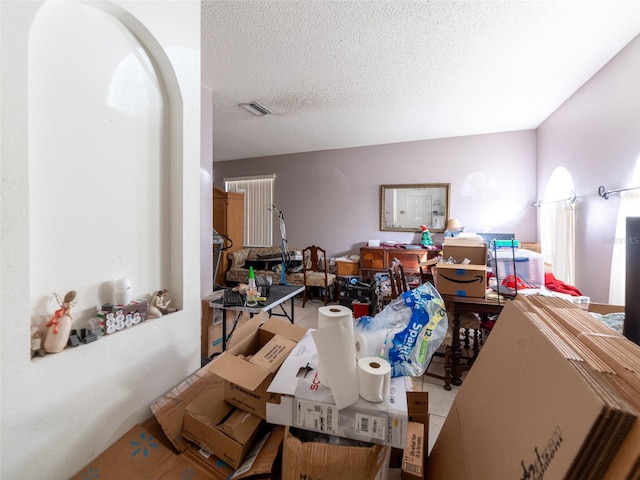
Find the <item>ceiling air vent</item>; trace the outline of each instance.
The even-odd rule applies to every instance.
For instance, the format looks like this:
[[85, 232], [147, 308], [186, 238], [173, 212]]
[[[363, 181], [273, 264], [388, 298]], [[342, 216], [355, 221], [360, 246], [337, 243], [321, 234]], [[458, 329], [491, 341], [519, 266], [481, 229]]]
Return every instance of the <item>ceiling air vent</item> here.
[[249, 103], [244, 103], [239, 105], [257, 116], [271, 115], [274, 113], [261, 104], [257, 102], [253, 102]]

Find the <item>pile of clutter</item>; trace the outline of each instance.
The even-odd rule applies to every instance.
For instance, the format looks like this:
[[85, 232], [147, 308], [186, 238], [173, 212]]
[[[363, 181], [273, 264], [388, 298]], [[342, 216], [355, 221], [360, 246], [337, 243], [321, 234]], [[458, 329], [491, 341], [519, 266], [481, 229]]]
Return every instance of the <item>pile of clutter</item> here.
[[[248, 319], [233, 333], [226, 351], [151, 404], [152, 419], [144, 425], [138, 425], [113, 446], [74, 477], [80, 479], [91, 469], [108, 478], [123, 471], [134, 472], [140, 478], [172, 478], [168, 472], [189, 471], [189, 478], [278, 478], [387, 479], [389, 465], [400, 467], [417, 479], [424, 478], [428, 428], [428, 398], [426, 393], [413, 391], [411, 377], [421, 375], [444, 338], [448, 327], [443, 301], [432, 285], [424, 284], [396, 299], [374, 317], [364, 316], [354, 321], [352, 310], [342, 305], [331, 305], [318, 308], [318, 329], [307, 329], [264, 313]], [[137, 444], [150, 437], [167, 439], [165, 447], [158, 441], [145, 457], [125, 453], [134, 438]], [[130, 474], [116, 478], [134, 478]]]

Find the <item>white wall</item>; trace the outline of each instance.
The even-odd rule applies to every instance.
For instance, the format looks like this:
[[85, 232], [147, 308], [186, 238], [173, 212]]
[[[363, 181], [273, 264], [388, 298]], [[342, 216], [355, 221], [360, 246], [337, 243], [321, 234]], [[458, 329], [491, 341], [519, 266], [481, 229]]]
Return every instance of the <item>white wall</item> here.
[[[200, 140], [200, 2], [107, 2], [88, 4], [77, 2], [8, 2], [0, 4], [2, 35], [2, 119], [1, 284], [0, 315], [3, 326], [2, 336], [0, 478], [69, 478], [137, 422], [149, 417], [149, 403], [200, 366], [200, 198], [199, 194]], [[42, 325], [56, 306], [51, 294], [77, 290], [79, 302], [72, 310], [75, 327], [83, 327], [101, 304], [111, 300], [109, 282], [121, 274], [132, 278], [135, 296], [143, 296], [158, 288], [169, 288], [179, 312], [103, 338], [93, 343], [31, 361], [29, 352], [31, 324]]]
[[200, 228], [201, 236], [200, 240], [201, 250], [201, 297], [206, 297], [213, 291], [212, 234], [213, 203], [212, 199], [213, 183], [213, 108], [213, 92], [204, 86], [201, 86], [201, 154], [200, 177], [200, 220], [201, 224]]
[[549, 178], [556, 167], [563, 166], [571, 173], [579, 200], [576, 206], [576, 286], [594, 302], [608, 302], [610, 270], [616, 221], [620, 202], [620, 195], [613, 195], [607, 201], [597, 195], [598, 187], [603, 184], [607, 189], [632, 188], [631, 179], [640, 155], [640, 61], [640, 36], [636, 38], [593, 77], [537, 129], [538, 143], [538, 196], [542, 199]]

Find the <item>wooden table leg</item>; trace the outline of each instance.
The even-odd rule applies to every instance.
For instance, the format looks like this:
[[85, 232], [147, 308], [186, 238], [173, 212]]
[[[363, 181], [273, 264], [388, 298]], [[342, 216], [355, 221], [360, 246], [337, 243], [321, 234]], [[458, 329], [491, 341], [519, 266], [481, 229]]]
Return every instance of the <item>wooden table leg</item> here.
[[453, 315], [454, 321], [453, 319], [452, 339], [451, 354], [452, 376], [451, 382], [453, 385], [460, 386], [462, 382], [461, 377], [460, 369], [459, 367], [461, 354], [461, 350], [459, 334], [460, 328], [460, 313], [456, 313]]
[[451, 390], [452, 372], [452, 361], [451, 346], [445, 346], [445, 366], [444, 371], [445, 369], [444, 382], [445, 382], [444, 386], [445, 390]]

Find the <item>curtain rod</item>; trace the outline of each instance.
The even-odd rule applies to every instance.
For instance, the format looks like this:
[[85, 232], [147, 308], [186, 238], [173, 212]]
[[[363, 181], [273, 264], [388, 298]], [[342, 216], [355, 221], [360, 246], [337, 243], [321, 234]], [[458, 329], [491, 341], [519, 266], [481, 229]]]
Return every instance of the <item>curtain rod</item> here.
[[603, 198], [605, 199], [609, 199], [609, 196], [612, 194], [639, 189], [640, 189], [640, 187], [631, 187], [622, 189], [612, 190], [606, 190], [604, 186], [601, 185], [598, 190], [598, 195]]
[[571, 190], [569, 197], [565, 199], [563, 199], [552, 201], [543, 201], [539, 200], [530, 204], [531, 207], [539, 207], [542, 205], [546, 204], [567, 203], [570, 205], [576, 202], [578, 198], [573, 190], [572, 192]]

